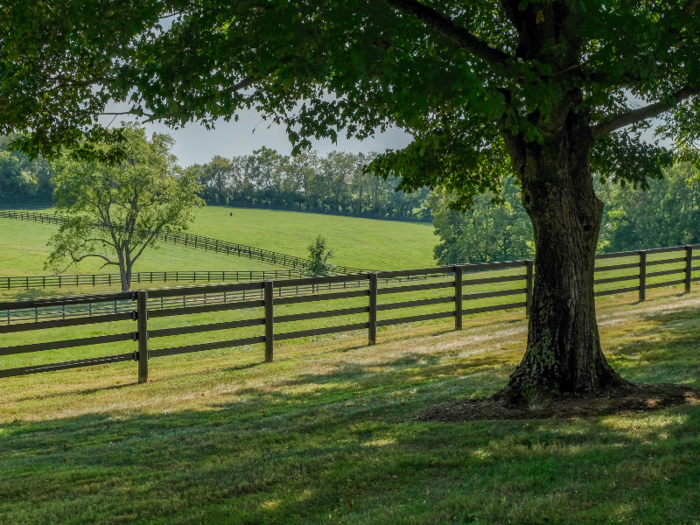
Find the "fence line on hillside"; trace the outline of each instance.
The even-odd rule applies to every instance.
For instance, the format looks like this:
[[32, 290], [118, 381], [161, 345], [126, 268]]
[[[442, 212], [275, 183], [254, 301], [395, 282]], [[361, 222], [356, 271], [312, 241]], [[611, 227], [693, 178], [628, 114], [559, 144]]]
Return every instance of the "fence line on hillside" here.
[[[180, 232], [176, 233], [158, 233], [155, 238], [164, 242], [196, 249], [241, 257], [300, 270], [306, 267], [309, 263], [308, 259], [255, 247], [188, 233]], [[20, 211], [0, 211], [0, 218], [12, 219], [35, 222], [45, 224], [60, 225], [65, 223], [66, 219], [60, 216], [41, 213]], [[334, 266], [334, 272], [343, 274], [363, 272], [367, 270], [345, 266]]]
[[[0, 370], [0, 378], [132, 360], [137, 362], [139, 383], [147, 380], [149, 359], [166, 356], [264, 343], [266, 363], [274, 360], [274, 342], [292, 339], [362, 330], [368, 330], [368, 345], [376, 344], [378, 327], [454, 317], [454, 328], [460, 330], [465, 315], [522, 308], [529, 314], [535, 275], [533, 260], [507, 262], [461, 265], [424, 269], [381, 272], [235, 284], [176, 288], [0, 303], [0, 309], [13, 310], [86, 304], [106, 304], [127, 301], [132, 304], [130, 310], [69, 319], [0, 326], [0, 334], [5, 333], [122, 321], [136, 322], [136, 330], [77, 339], [47, 342], [0, 348], [0, 357], [12, 355], [134, 340], [138, 348], [133, 352], [48, 364]], [[609, 265], [596, 268], [597, 273], [638, 268], [638, 274], [602, 278], [595, 281], [599, 285], [638, 280], [638, 285], [596, 291], [596, 296], [639, 291], [639, 301], [645, 301], [647, 289], [684, 284], [686, 293], [690, 291], [691, 283], [700, 281], [700, 277], [692, 278], [692, 272], [700, 268], [691, 266], [700, 256], [692, 256], [698, 245], [602, 255], [597, 259], [639, 257], [636, 262]], [[175, 327], [149, 330], [148, 319], [167, 318], [204, 313], [251, 309], [264, 308], [264, 317], [198, 325], [181, 324]], [[149, 340], [161, 338], [245, 328], [257, 326], [264, 327], [264, 335], [154, 349], [149, 349]], [[275, 315], [275, 306], [296, 305], [321, 301], [340, 301], [344, 303], [353, 298], [367, 298], [367, 304], [357, 307], [349, 307], [342, 303], [340, 308], [287, 315]], [[366, 321], [298, 331], [277, 331], [278, 324], [315, 319], [339, 318], [357, 314], [367, 315]], [[449, 296], [378, 304], [379, 296], [441, 289], [455, 290]], [[395, 318], [378, 319], [378, 313], [448, 304], [450, 310]], [[313, 291], [304, 295], [282, 293], [296, 287], [345, 285], [358, 282], [357, 289], [338, 291]], [[520, 300], [503, 304], [466, 308], [471, 301], [525, 295]], [[429, 275], [446, 275], [448, 280], [395, 285], [392, 279], [421, 277]], [[469, 292], [469, 287], [502, 283], [517, 283], [517, 288], [480, 292]], [[151, 309], [149, 301], [174, 298], [185, 298], [182, 305], [156, 310]], [[199, 297], [202, 293], [219, 298], [224, 293], [224, 300], [211, 304], [188, 305], [186, 297]], [[647, 254], [669, 253], [683, 251], [683, 257], [647, 262]], [[519, 274], [484, 277], [482, 271], [514, 269], [525, 270]], [[246, 292], [255, 294], [255, 298], [226, 302], [226, 294]], [[647, 284], [647, 278], [658, 278], [682, 273], [684, 279]], [[653, 272], [646, 271], [649, 266], [673, 264], [683, 262], [683, 267]], [[384, 280], [386, 287], [379, 286]]]
[[[215, 282], [246, 281], [302, 277], [302, 270], [229, 270], [207, 271], [176, 271], [154, 272], [137, 272], [132, 274], [132, 284], [167, 282]], [[72, 287], [105, 285], [109, 286], [121, 284], [120, 274], [90, 274], [0, 277], [0, 289], [33, 289], [53, 287]]]

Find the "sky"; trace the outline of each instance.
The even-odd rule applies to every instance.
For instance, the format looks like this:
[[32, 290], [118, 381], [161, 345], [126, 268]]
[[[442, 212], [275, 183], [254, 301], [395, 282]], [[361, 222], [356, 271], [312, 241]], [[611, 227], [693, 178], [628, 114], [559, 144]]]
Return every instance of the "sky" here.
[[[184, 167], [194, 164], [203, 164], [209, 162], [213, 156], [231, 157], [250, 154], [255, 150], [265, 146], [286, 155], [291, 154], [292, 147], [282, 126], [274, 125], [270, 126], [269, 122], [263, 121], [260, 115], [252, 109], [241, 113], [238, 122], [217, 122], [214, 130], [209, 130], [197, 123], [190, 123], [186, 127], [175, 130], [158, 123], [145, 125], [148, 134], [154, 131], [170, 134], [176, 141], [172, 151], [178, 158], [179, 164]], [[339, 137], [337, 145], [329, 139], [314, 142], [313, 149], [324, 155], [332, 151], [341, 151], [355, 153], [383, 152], [387, 149], [399, 149], [405, 147], [411, 140], [401, 129], [393, 128], [382, 134], [378, 133], [374, 137], [361, 141]], [[108, 124], [111, 118], [103, 118], [103, 123]], [[116, 119], [113, 125], [120, 124]]]
[[[218, 120], [213, 131], [197, 123], [191, 123], [180, 129], [172, 129], [160, 123], [145, 124], [148, 134], [155, 131], [169, 134], [176, 140], [172, 152], [178, 159], [179, 165], [185, 167], [194, 164], [203, 164], [208, 162], [216, 155], [229, 158], [236, 156], [252, 154], [252, 152], [265, 146], [286, 155], [291, 154], [292, 146], [287, 137], [284, 127], [264, 121], [259, 113], [252, 109], [240, 111], [238, 122]], [[342, 133], [336, 145], [329, 139], [313, 142], [313, 149], [322, 155], [335, 151], [355, 153], [383, 152], [387, 149], [403, 149], [410, 141], [410, 136], [397, 128], [391, 128], [384, 133], [376, 133], [374, 138], [369, 138], [362, 141], [354, 139], [346, 139]], [[99, 120], [106, 125], [113, 121], [112, 126], [118, 126], [121, 120], [134, 120], [104, 116]], [[106, 111], [126, 110], [123, 105], [111, 103]], [[643, 134], [644, 140], [653, 141], [653, 133], [649, 130]], [[662, 141], [662, 145], [673, 148], [673, 144], [667, 141]]]
[[[203, 164], [209, 162], [213, 156], [230, 157], [249, 154], [265, 146], [286, 155], [291, 154], [292, 146], [287, 137], [283, 126], [271, 125], [262, 119], [259, 113], [254, 110], [241, 111], [238, 122], [226, 122], [222, 120], [217, 123], [214, 130], [208, 130], [200, 124], [192, 123], [181, 129], [175, 130], [158, 123], [146, 125], [148, 133], [153, 131], [170, 134], [176, 141], [172, 151], [178, 158], [179, 164], [184, 167], [194, 164]], [[363, 141], [351, 140], [339, 137], [336, 145], [330, 139], [314, 142], [313, 149], [324, 155], [332, 151], [340, 151], [354, 153], [383, 152], [387, 149], [401, 149], [410, 142], [410, 137], [401, 130], [394, 128]], [[113, 103], [108, 106], [107, 111], [125, 111], [125, 106]], [[166, 31], [172, 23], [173, 19], [160, 20]], [[108, 124], [112, 117], [104, 117], [99, 120], [104, 124]]]

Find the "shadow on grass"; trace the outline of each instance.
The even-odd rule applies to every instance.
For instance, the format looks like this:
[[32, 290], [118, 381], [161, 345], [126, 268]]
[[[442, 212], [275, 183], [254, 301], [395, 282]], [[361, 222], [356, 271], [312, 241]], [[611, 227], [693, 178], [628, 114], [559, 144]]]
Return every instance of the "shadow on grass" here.
[[[89, 415], [34, 424], [2, 424], [0, 497], [0, 512], [7, 517], [6, 523], [325, 523], [331, 518], [346, 523], [433, 523], [474, 521], [484, 523], [559, 523], [604, 522], [663, 523], [687, 522], [700, 511], [695, 493], [698, 470], [700, 410], [688, 407], [648, 416], [565, 422], [482, 422], [469, 424], [429, 425], [404, 421], [424, 404], [415, 397], [405, 404], [374, 401], [364, 410], [348, 409], [347, 404], [301, 395], [265, 406], [252, 402], [214, 405], [203, 411], [186, 411], [165, 415], [134, 414], [128, 417]], [[346, 388], [334, 393], [353, 400], [357, 390]]]
[[[416, 353], [410, 353], [399, 358], [365, 365], [354, 363], [344, 363], [334, 366], [322, 373], [311, 373], [299, 374], [293, 379], [274, 382], [275, 386], [280, 388], [304, 385], [341, 385], [348, 382], [361, 381], [363, 388], [374, 386], [389, 385], [393, 387], [421, 386], [430, 376], [430, 383], [442, 377], [454, 380], [453, 375], [465, 373], [472, 374], [476, 372], [505, 367], [511, 372], [509, 356], [482, 356], [472, 357], [469, 361], [457, 364], [441, 364], [445, 355], [439, 356]], [[268, 391], [269, 387], [257, 387], [240, 390], [240, 394], [261, 394]], [[386, 381], [386, 373], [391, 375], [390, 381]]]
[[[203, 402], [198, 409], [158, 414], [140, 412], [96, 414], [31, 423], [0, 424], [0, 512], [4, 523], [170, 523], [303, 524], [337, 522], [349, 524], [510, 523], [694, 523], [700, 515], [697, 485], [700, 474], [700, 406], [684, 406], [648, 414], [565, 421], [487, 421], [447, 424], [413, 423], [411, 416], [431, 405], [456, 398], [491, 393], [504, 384], [512, 367], [509, 356], [479, 355], [458, 363], [444, 363], [442, 357], [455, 355], [451, 350], [429, 355], [415, 353], [369, 365], [342, 363], [322, 373], [303, 373], [278, 380], [268, 387], [240, 389], [234, 402]], [[650, 338], [615, 344], [610, 354], [625, 376], [651, 383], [662, 368], [665, 381], [698, 379], [697, 332], [700, 328], [688, 311], [656, 315], [646, 321], [658, 322], [660, 340]]]
[[627, 379], [634, 382], [654, 383], [658, 382], [684, 384], [698, 387], [700, 383], [700, 317], [696, 308], [687, 308], [668, 312], [663, 311], [642, 316], [640, 321], [653, 326], [644, 330], [633, 331], [628, 330], [623, 333], [621, 339], [605, 346], [612, 365]]

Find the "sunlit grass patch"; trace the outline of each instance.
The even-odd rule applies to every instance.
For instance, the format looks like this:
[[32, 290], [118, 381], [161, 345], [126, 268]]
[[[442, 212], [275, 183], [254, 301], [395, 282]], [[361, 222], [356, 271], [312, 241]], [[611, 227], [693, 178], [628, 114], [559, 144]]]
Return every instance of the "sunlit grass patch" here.
[[[502, 387], [521, 358], [527, 335], [522, 311], [466, 319], [462, 332], [455, 332], [449, 323], [426, 323], [383, 331], [378, 345], [367, 347], [365, 332], [280, 345], [274, 363], [264, 364], [259, 346], [151, 360], [152, 382], [138, 386], [132, 362], [3, 380], [0, 385], [0, 510], [1, 523], [129, 523], [344, 524], [529, 523], [697, 523], [700, 512], [697, 489], [700, 471], [700, 406], [690, 405], [648, 413], [565, 420], [491, 421], [439, 424], [414, 422], [415, 413], [444, 401], [490, 395]], [[634, 304], [628, 295], [598, 302], [603, 347], [615, 368], [634, 381], [696, 381], [700, 373], [698, 295], [681, 296], [661, 290], [645, 304]]]

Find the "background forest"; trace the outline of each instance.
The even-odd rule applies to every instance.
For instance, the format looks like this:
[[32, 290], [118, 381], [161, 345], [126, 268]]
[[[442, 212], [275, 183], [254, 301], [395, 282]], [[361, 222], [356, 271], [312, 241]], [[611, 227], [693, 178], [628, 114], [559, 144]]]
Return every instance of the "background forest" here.
[[31, 161], [24, 153], [9, 150], [9, 145], [14, 136], [0, 136], [0, 205], [15, 204], [48, 203], [52, 201], [54, 188], [51, 181], [53, 175], [50, 163], [42, 159]]
[[[189, 166], [185, 171], [196, 176], [202, 187], [202, 197], [210, 205], [275, 209], [398, 220], [433, 222], [438, 241], [434, 249], [436, 262], [447, 264], [521, 259], [533, 256], [532, 225], [522, 205], [519, 188], [511, 177], [503, 181], [502, 204], [495, 205], [491, 194], [478, 195], [467, 213], [453, 212], [449, 206], [454, 197], [441, 191], [432, 192], [426, 187], [415, 193], [395, 191], [400, 177], [391, 177], [385, 180], [363, 171], [363, 166], [372, 160], [372, 155], [333, 152], [324, 157], [310, 151], [291, 158], [267, 147], [252, 154], [227, 158], [216, 156], [207, 164]], [[598, 248], [598, 252], [613, 252], [657, 247], [700, 243], [700, 174], [689, 164], [680, 164], [665, 170], [663, 179], [649, 181], [649, 191], [595, 181], [596, 193], [606, 204]], [[53, 193], [51, 164], [43, 159], [31, 161], [22, 153], [8, 149], [12, 137], [0, 136], [0, 205], [51, 203]]]
[[190, 166], [187, 170], [196, 174], [199, 181], [204, 187], [203, 197], [208, 204], [279, 209], [297, 211], [366, 217], [381, 219], [430, 221], [432, 217], [427, 205], [429, 191], [426, 187], [412, 194], [396, 190], [400, 179], [392, 176], [385, 180], [363, 171], [363, 166], [372, 161], [373, 155], [332, 152], [324, 157], [314, 152], [306, 152], [293, 157], [283, 155], [274, 150], [263, 147], [252, 154], [234, 157], [229, 159], [217, 156], [207, 164]]

